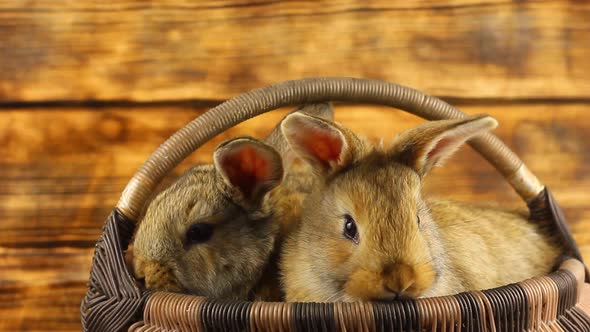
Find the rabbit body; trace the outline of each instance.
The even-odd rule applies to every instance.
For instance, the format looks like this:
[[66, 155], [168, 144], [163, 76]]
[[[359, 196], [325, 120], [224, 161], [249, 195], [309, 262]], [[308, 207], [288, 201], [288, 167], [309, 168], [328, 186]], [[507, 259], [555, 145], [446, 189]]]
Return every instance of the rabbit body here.
[[446, 273], [441, 273], [438, 285], [423, 296], [433, 296], [448, 295], [471, 290], [487, 289], [521, 281], [528, 278], [548, 273], [561, 253], [560, 249], [551, 238], [532, 221], [528, 221], [528, 211], [508, 211], [494, 206], [480, 206], [450, 201], [429, 199], [427, 205], [440, 237], [443, 258], [438, 263]]
[[[136, 232], [129, 259], [136, 277], [144, 280], [146, 288], [159, 291], [183, 292], [215, 298], [241, 300], [251, 299], [264, 300], [281, 300], [282, 294], [278, 279], [278, 249], [283, 238], [300, 218], [301, 205], [313, 179], [307, 165], [296, 161], [282, 137], [280, 129], [276, 129], [270, 134], [265, 143], [251, 138], [241, 137], [224, 142], [214, 151], [214, 165], [202, 165], [189, 169], [171, 186], [156, 197], [147, 208], [146, 213]], [[326, 104], [304, 106], [297, 111], [328, 118], [333, 117], [331, 106]]]
[[498, 209], [424, 198], [421, 192], [423, 176], [432, 168], [448, 158], [465, 140], [494, 128], [497, 122], [489, 117], [477, 117], [459, 120], [431, 122], [404, 133], [389, 147], [375, 146], [358, 138], [350, 131], [335, 123], [294, 114], [286, 118], [282, 126], [284, 135], [293, 149], [314, 168], [318, 181], [304, 202], [301, 222], [285, 242], [281, 267], [287, 301], [332, 301], [387, 300], [406, 297], [442, 296], [469, 290], [492, 288], [549, 272], [561, 251], [548, 235], [527, 219], [526, 214]]

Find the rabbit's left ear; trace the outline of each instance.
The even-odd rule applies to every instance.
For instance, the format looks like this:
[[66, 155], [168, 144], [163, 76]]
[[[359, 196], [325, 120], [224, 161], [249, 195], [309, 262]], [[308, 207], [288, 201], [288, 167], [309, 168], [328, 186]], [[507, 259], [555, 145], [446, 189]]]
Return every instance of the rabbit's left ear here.
[[400, 162], [412, 168], [421, 176], [427, 174], [433, 167], [442, 165], [444, 161], [454, 154], [460, 146], [473, 137], [484, 134], [493, 129], [498, 125], [497, 121], [492, 117], [484, 115], [452, 120], [432, 121], [402, 133], [397, 139], [391, 151], [395, 160]]
[[218, 146], [214, 153], [214, 165], [217, 172], [221, 177], [226, 190], [237, 203], [244, 203], [248, 206], [257, 206], [265, 195], [265, 194], [280, 184], [283, 178], [283, 168], [281, 158], [277, 151], [268, 145], [255, 139], [247, 137], [238, 137], [225, 142]]

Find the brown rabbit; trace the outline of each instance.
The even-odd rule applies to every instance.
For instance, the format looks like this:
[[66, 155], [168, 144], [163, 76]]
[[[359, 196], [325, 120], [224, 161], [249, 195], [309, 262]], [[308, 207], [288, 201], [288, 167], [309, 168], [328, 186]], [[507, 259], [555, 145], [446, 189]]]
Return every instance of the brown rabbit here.
[[400, 134], [391, 147], [374, 146], [357, 138], [353, 133], [337, 124], [300, 114], [292, 114], [283, 121], [282, 130], [292, 149], [313, 166], [320, 180], [304, 201], [301, 223], [285, 243], [281, 268], [288, 301], [333, 301], [384, 300], [449, 295], [468, 290], [492, 288], [549, 272], [560, 252], [550, 237], [539, 230], [537, 226], [527, 220], [527, 214], [438, 200], [424, 200], [421, 195], [422, 179], [434, 166], [439, 165], [456, 151], [464, 142], [497, 126], [497, 121], [487, 115], [462, 119], [430, 122]]
[[[299, 221], [299, 210], [312, 178], [306, 164], [295, 164], [280, 130], [276, 128], [267, 139], [267, 144], [246, 136], [232, 139], [219, 145], [214, 153], [214, 164], [198, 166], [188, 170], [170, 187], [161, 193], [151, 202], [135, 235], [132, 249], [128, 251], [128, 257], [136, 277], [144, 279], [147, 289], [162, 291], [183, 292], [217, 298], [246, 300], [255, 290], [257, 299], [272, 300], [281, 299], [276, 262], [269, 262], [269, 257], [275, 256], [276, 243], [289, 228], [293, 221]], [[332, 108], [326, 104], [304, 106], [297, 111], [332, 119]], [[284, 177], [285, 168], [290, 168], [291, 172]], [[281, 154], [288, 163], [284, 165]], [[266, 268], [264, 279], [260, 277]]]

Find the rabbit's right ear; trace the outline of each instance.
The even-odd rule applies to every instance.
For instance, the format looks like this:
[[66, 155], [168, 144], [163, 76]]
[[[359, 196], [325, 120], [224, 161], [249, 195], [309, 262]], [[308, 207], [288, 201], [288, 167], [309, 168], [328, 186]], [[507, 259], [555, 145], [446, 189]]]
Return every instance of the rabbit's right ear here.
[[309, 104], [304, 105], [294, 110], [282, 119], [280, 123], [276, 126], [265, 140], [265, 142], [277, 150], [283, 159], [284, 168], [288, 170], [292, 162], [295, 157], [294, 153], [285, 139], [284, 135], [282, 133], [281, 126], [284, 120], [291, 114], [298, 113], [302, 113], [328, 120], [333, 120], [334, 112], [332, 105], [326, 101], [325, 103]]
[[285, 118], [281, 125], [281, 129], [285, 138], [291, 147], [301, 158], [305, 160], [317, 171], [323, 175], [330, 175], [342, 169], [352, 162], [355, 145], [354, 139], [351, 135], [332, 123], [319, 118], [299, 113], [293, 113]]
[[246, 208], [258, 207], [263, 197], [271, 190], [280, 184], [283, 178], [283, 168], [281, 158], [277, 151], [268, 145], [255, 139], [248, 137], [238, 137], [225, 142], [218, 146], [213, 155], [215, 169], [221, 177], [223, 181], [224, 191], [228, 192], [235, 202]]

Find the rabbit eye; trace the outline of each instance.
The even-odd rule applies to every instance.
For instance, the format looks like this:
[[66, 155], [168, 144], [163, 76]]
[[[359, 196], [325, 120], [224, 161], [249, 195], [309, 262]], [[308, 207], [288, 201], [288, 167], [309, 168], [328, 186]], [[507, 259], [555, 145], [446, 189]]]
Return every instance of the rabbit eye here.
[[355, 220], [349, 214], [345, 214], [347, 215], [344, 215], [344, 228], [343, 233], [346, 238], [352, 241], [356, 244], [360, 243], [359, 242], [359, 236]]
[[420, 225], [421, 221], [419, 214], [417, 217], [417, 224]]
[[188, 244], [195, 244], [202, 243], [208, 241], [212, 237], [213, 233], [213, 225], [208, 223], [195, 223], [189, 227], [186, 233], [186, 240]]

